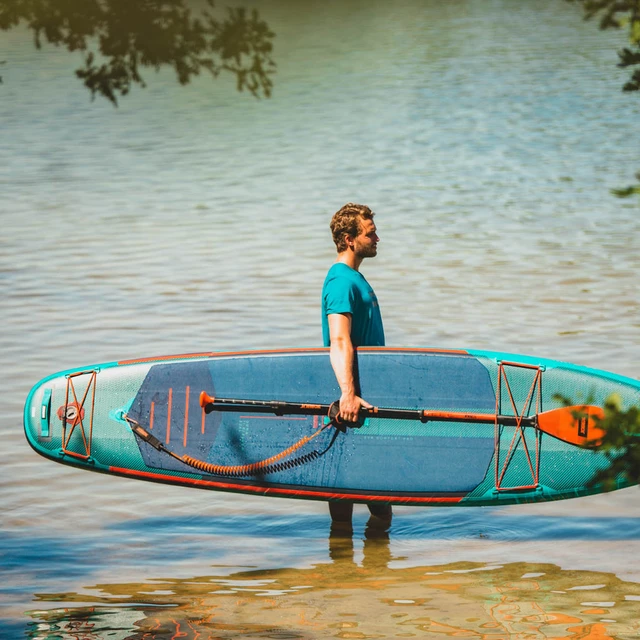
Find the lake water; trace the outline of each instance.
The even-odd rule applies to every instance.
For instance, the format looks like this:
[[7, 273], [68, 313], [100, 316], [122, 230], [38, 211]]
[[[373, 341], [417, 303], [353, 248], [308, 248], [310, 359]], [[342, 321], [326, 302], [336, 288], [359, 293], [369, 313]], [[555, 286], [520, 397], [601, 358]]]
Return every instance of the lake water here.
[[637, 488], [560, 503], [467, 509], [397, 507], [389, 536], [377, 537], [365, 530], [366, 508], [356, 508], [353, 538], [330, 538], [326, 504], [193, 491], [75, 471], [37, 457], [22, 434], [22, 406], [32, 384], [56, 370], [99, 362], [172, 353], [319, 345], [319, 291], [335, 254], [327, 226], [333, 212], [349, 200], [372, 206], [381, 238], [378, 256], [361, 267], [379, 297], [389, 345], [492, 349], [562, 359], [637, 378], [640, 359], [640, 219], [638, 201], [615, 199], [608, 190], [629, 185], [640, 165], [637, 131], [640, 101], [619, 91], [628, 73], [615, 67], [624, 36], [582, 21], [579, 7], [557, 0], [272, 1], [253, 4], [275, 33], [274, 96], [260, 100], [236, 91], [232, 78], [201, 78], [181, 88], [171, 71], [143, 72], [149, 88], [136, 88], [115, 108], [101, 98], [93, 102], [73, 73], [81, 58], [48, 45], [38, 52], [25, 28], [2, 33], [0, 104], [0, 322], [2, 464], [0, 468], [0, 634], [1, 638], [124, 639], [457, 637], [462, 638], [636, 638], [640, 633], [640, 497]]

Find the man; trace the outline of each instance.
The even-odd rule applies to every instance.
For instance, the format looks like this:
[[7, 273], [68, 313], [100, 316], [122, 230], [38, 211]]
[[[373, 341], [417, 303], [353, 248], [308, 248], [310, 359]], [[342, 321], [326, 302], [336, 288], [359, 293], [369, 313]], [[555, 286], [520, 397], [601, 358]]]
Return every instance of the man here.
[[[322, 324], [324, 345], [330, 347], [330, 360], [341, 390], [339, 418], [344, 421], [356, 422], [361, 407], [372, 407], [369, 403], [358, 395], [357, 383], [354, 367], [355, 348], [362, 346], [381, 346], [385, 345], [383, 324], [377, 299], [373, 290], [359, 270], [363, 259], [376, 256], [379, 239], [373, 219], [374, 214], [369, 207], [348, 202], [333, 216], [330, 226], [338, 254], [336, 262], [329, 270], [324, 283], [322, 294]], [[333, 523], [351, 523], [353, 503], [348, 501], [328, 502]], [[378, 519], [382, 525], [389, 526], [392, 516], [391, 505], [370, 502], [369, 508], [374, 520]]]

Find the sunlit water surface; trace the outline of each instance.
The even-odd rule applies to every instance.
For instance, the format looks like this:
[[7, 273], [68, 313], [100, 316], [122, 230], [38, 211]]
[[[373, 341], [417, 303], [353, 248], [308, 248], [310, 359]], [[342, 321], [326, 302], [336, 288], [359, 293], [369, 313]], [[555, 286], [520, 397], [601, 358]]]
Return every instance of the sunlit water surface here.
[[609, 189], [628, 185], [640, 164], [636, 131], [640, 102], [619, 90], [627, 75], [615, 67], [622, 34], [599, 32], [595, 24], [582, 22], [578, 7], [557, 0], [274, 2], [257, 5], [276, 35], [274, 96], [260, 101], [235, 91], [231, 78], [201, 79], [181, 88], [170, 72], [145, 72], [149, 87], [135, 90], [116, 109], [100, 99], [93, 102], [72, 73], [81, 60], [51, 46], [37, 52], [27, 31], [3, 32], [0, 167], [0, 249], [2, 434], [0, 560], [2, 564], [0, 635], [4, 638], [222, 638], [511, 637], [632, 638], [640, 634], [640, 495], [636, 489], [560, 503], [493, 509], [398, 509], [389, 536], [373, 536], [362, 508], [356, 511], [353, 538], [331, 538], [325, 504], [192, 491], [73, 471], [38, 458], [27, 446], [21, 427], [22, 406], [31, 384], [55, 370], [104, 361], [189, 351], [314, 346], [320, 343], [319, 290], [334, 253], [328, 230], [330, 215], [346, 201], [366, 202], [378, 213], [379, 257], [362, 265], [380, 300], [389, 345], [485, 348], [557, 358], [637, 377], [640, 358], [638, 277], [640, 262], [638, 203], [612, 198]]

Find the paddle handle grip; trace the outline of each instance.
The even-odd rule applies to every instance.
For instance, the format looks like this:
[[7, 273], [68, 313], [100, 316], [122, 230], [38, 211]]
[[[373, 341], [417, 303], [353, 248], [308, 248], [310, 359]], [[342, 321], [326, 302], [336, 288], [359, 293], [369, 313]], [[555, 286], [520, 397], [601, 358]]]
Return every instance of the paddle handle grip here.
[[278, 415], [292, 414], [297, 415], [327, 415], [330, 409], [330, 405], [303, 403], [294, 403], [282, 401], [270, 401], [224, 398], [212, 396], [202, 391], [199, 398], [200, 405], [207, 414], [215, 410], [231, 412], [235, 411], [264, 412], [274, 413]]

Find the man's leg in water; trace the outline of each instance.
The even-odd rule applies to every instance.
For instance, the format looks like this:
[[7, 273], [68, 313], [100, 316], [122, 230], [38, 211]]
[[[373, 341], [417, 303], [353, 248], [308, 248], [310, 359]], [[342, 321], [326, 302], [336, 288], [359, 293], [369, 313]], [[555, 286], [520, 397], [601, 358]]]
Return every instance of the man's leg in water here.
[[332, 521], [331, 530], [333, 534], [347, 533], [352, 531], [352, 526], [353, 502], [347, 501], [329, 501], [329, 509]]
[[[353, 502], [347, 501], [329, 501], [329, 509], [332, 521], [331, 529], [333, 534], [347, 533], [352, 531]], [[392, 519], [392, 505], [385, 503], [367, 503], [371, 515], [367, 523], [367, 528], [383, 530], [387, 530], [390, 527]]]
[[368, 503], [367, 505], [371, 514], [366, 527], [373, 528], [388, 529], [392, 520], [392, 508], [391, 504], [385, 503]]

